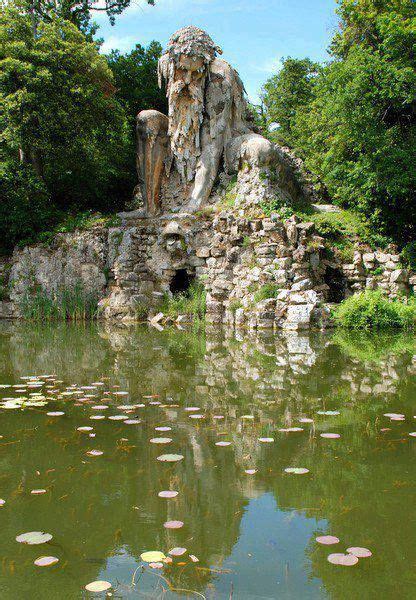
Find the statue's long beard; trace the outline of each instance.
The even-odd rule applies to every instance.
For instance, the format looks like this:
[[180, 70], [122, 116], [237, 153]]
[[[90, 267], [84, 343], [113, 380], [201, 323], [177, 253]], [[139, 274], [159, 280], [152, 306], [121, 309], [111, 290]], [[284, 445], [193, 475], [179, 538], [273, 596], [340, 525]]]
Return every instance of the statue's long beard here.
[[169, 102], [169, 131], [171, 150], [176, 162], [177, 169], [183, 182], [189, 182], [194, 179], [196, 168], [201, 151], [201, 145], [200, 134], [203, 117], [204, 103], [205, 76], [190, 81], [189, 85], [181, 81], [174, 82], [170, 87], [168, 96]]

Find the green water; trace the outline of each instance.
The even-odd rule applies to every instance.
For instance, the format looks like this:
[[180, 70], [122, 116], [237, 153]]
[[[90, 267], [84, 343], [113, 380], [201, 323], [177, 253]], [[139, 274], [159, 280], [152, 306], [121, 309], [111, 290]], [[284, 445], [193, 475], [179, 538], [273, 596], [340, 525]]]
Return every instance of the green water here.
[[[0, 599], [48, 599], [105, 598], [85, 591], [85, 585], [98, 579], [112, 583], [111, 598], [310, 599], [414, 598], [416, 581], [415, 438], [407, 435], [416, 429], [415, 339], [406, 336], [350, 337], [339, 334], [235, 337], [218, 332], [197, 335], [181, 331], [159, 331], [142, 328], [111, 329], [103, 327], [11, 325], [0, 324], [0, 384], [27, 385], [26, 376], [43, 377], [43, 388], [1, 388], [1, 398], [26, 397], [41, 390], [49, 400], [47, 405], [0, 411], [0, 497], [7, 501], [0, 509], [1, 539]], [[368, 547], [374, 555], [349, 568], [328, 563], [327, 556], [353, 546]], [[167, 552], [177, 546], [188, 550], [161, 569], [149, 568], [139, 557], [147, 550]], [[33, 547], [15, 542], [17, 534], [41, 530], [54, 535], [49, 543]], [[124, 412], [117, 405], [142, 404], [124, 417], [142, 421], [136, 425], [107, 418]], [[54, 555], [60, 562], [48, 568], [32, 564], [41, 555]], [[339, 537], [339, 544], [325, 547], [314, 540], [323, 533]], [[176, 463], [159, 462], [156, 457], [166, 453], [182, 454], [184, 459]], [[178, 497], [171, 499], [157, 497], [160, 490], [178, 490]], [[305, 475], [286, 474], [286, 467], [309, 468]], [[148, 442], [151, 437], [172, 437], [166, 446]], [[383, 413], [404, 413], [405, 421], [390, 421]], [[165, 521], [182, 520], [181, 529], [165, 529]], [[95, 437], [77, 431], [78, 426], [92, 426]], [[319, 437], [323, 431], [341, 434], [337, 440]], [[296, 426], [304, 431], [284, 433], [278, 429]], [[104, 454], [92, 457], [85, 453], [94, 448]], [[46, 416], [48, 411], [63, 411], [64, 416]], [[61, 395], [69, 386], [77, 386], [71, 395]], [[340, 411], [339, 415], [318, 415], [327, 410]], [[157, 426], [172, 427], [168, 432], [155, 432]], [[32, 489], [47, 489], [43, 495], [30, 494]], [[313, 418], [314, 423], [298, 423], [301, 417]], [[258, 442], [259, 437], [275, 438], [271, 443]], [[93, 414], [105, 415], [106, 419], [90, 420]], [[230, 446], [216, 446], [217, 441], [230, 441]], [[93, 405], [108, 405], [108, 409], [94, 410]], [[204, 419], [191, 419], [192, 414], [203, 414]], [[184, 408], [200, 407], [196, 413]], [[200, 560], [192, 563], [190, 553]]]

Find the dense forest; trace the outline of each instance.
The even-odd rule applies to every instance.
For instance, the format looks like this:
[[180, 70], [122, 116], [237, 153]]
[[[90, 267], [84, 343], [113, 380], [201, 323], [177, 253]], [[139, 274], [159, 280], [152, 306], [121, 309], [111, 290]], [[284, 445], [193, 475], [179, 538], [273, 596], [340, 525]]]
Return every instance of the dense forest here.
[[[93, 17], [95, 10], [105, 10], [112, 22], [129, 4], [129, 0], [121, 0], [98, 5], [94, 2], [50, 2], [46, 0], [13, 0], [2, 4], [0, 19], [2, 132], [0, 230], [1, 250], [6, 253], [15, 245], [46, 238], [51, 232], [69, 229], [96, 211], [109, 215], [131, 205], [132, 193], [136, 182], [134, 125], [136, 112], [151, 107], [166, 112], [166, 98], [157, 85], [156, 67], [162, 49], [158, 42], [153, 42], [146, 48], [139, 45], [125, 55], [116, 50], [106, 56], [99, 51], [101, 43]], [[265, 83], [262, 94], [263, 105], [257, 116], [264, 133], [281, 144], [288, 146], [303, 159], [323, 199], [354, 211], [378, 235], [381, 243], [391, 239], [413, 252], [416, 220], [415, 179], [416, 168], [415, 147], [416, 95], [415, 48], [416, 26], [415, 3], [411, 0], [338, 0], [339, 25], [330, 45], [330, 60], [325, 64], [317, 64], [307, 58], [284, 60], [280, 71]]]

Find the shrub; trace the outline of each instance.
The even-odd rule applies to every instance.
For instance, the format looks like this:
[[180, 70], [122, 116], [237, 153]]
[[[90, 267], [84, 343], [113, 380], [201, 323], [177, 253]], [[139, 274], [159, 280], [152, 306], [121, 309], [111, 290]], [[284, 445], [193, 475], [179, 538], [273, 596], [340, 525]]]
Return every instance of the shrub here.
[[342, 302], [339, 306], [334, 309], [334, 319], [337, 324], [350, 329], [359, 329], [363, 330], [395, 328], [411, 330], [415, 328], [416, 322], [416, 303], [414, 298], [410, 298], [407, 303], [398, 299], [394, 300], [390, 300], [379, 291], [367, 291], [353, 295]]
[[410, 267], [411, 269], [416, 271], [416, 241], [412, 241], [407, 244], [403, 249], [401, 253], [401, 257], [404, 263]]
[[274, 283], [267, 283], [260, 287], [254, 294], [253, 298], [255, 303], [257, 303], [263, 300], [276, 297], [279, 291], [279, 286]]
[[204, 287], [200, 281], [197, 281], [192, 283], [187, 291], [171, 295], [165, 294], [160, 310], [170, 318], [175, 319], [180, 315], [191, 316], [195, 324], [205, 320], [206, 309], [206, 292]]

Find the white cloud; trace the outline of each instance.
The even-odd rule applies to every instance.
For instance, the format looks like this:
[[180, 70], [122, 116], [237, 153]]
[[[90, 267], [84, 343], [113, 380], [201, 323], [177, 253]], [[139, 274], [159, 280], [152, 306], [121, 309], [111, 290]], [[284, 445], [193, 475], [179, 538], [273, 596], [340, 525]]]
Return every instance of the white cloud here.
[[129, 50], [134, 47], [137, 41], [133, 36], [108, 36], [105, 40], [100, 49], [100, 52], [106, 54], [110, 52], [111, 50], [116, 49], [120, 50], [123, 53]]
[[281, 58], [269, 58], [261, 63], [254, 63], [250, 65], [252, 70], [262, 73], [270, 75], [275, 74], [282, 69]]

